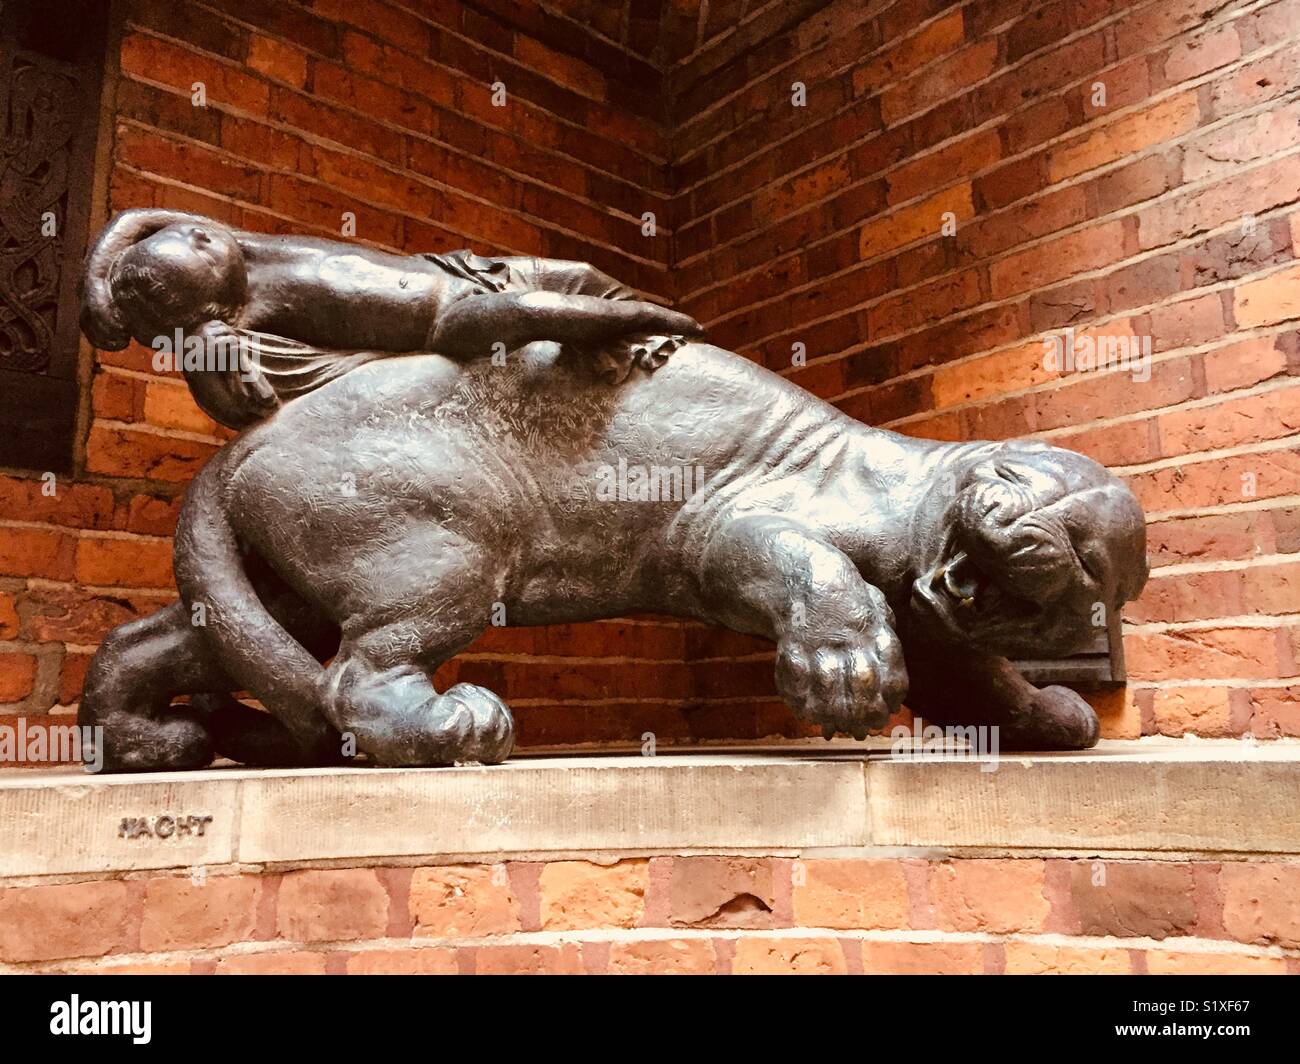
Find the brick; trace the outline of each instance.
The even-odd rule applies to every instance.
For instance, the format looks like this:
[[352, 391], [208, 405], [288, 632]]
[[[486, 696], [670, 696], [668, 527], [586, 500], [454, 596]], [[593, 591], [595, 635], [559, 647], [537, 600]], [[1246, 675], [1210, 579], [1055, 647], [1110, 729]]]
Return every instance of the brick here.
[[330, 941], [382, 937], [388, 926], [389, 899], [373, 869], [340, 869], [336, 870], [306, 870], [287, 873], [281, 882], [277, 902], [277, 929], [282, 937], [295, 941]]
[[476, 938], [521, 931], [519, 908], [503, 865], [493, 866], [441, 866], [416, 869], [412, 876], [410, 891], [410, 907], [416, 935], [452, 938]]
[[214, 975], [326, 975], [326, 958], [324, 954], [306, 951], [277, 951], [228, 956], [220, 958], [216, 963]]
[[1156, 197], [1168, 191], [1177, 184], [1177, 164], [1164, 154], [1151, 154], [1108, 172], [1087, 184], [1095, 198], [1097, 217], [1105, 216], [1115, 211]]
[[1076, 933], [1091, 936], [1146, 937], [1158, 939], [1191, 932], [1197, 918], [1191, 865], [1156, 862], [1092, 861], [1070, 861], [1068, 865], [1069, 895], [1074, 914], [1072, 928]]
[[79, 582], [94, 586], [118, 586], [168, 588], [173, 586], [171, 542], [164, 540], [125, 538], [84, 537], [78, 540], [76, 551], [75, 576]]
[[1251, 721], [1251, 733], [1259, 738], [1300, 737], [1300, 686], [1281, 688], [1261, 688], [1248, 692], [1252, 714]]
[[1211, 406], [1177, 411], [1162, 415], [1158, 420], [1163, 452], [1169, 455], [1226, 448], [1289, 435], [1300, 429], [1300, 388], [1286, 388], [1227, 401]]
[[1190, 141], [1183, 146], [1182, 172], [1184, 181], [1197, 182], [1232, 174], [1259, 160], [1293, 147], [1300, 142], [1300, 103], [1292, 103], [1221, 126]]
[[1086, 455], [1106, 466], [1154, 460], [1162, 455], [1154, 431], [1154, 419], [1143, 419], [1104, 426], [1052, 438], [1052, 443]]
[[0, 575], [28, 576], [59, 580], [70, 580], [73, 574], [76, 538], [54, 528], [0, 527]]
[[1192, 40], [1180, 42], [1171, 49], [1164, 63], [1164, 77], [1168, 83], [1174, 84], [1194, 78], [1235, 61], [1241, 56], [1241, 42], [1234, 27], [1229, 26], [1202, 35]]
[[300, 89], [306, 85], [308, 73], [308, 58], [304, 52], [286, 43], [257, 34], [250, 36], [247, 60], [248, 66], [268, 77]]
[[979, 272], [975, 270], [968, 270], [949, 275], [898, 297], [889, 299], [870, 309], [867, 317], [869, 334], [874, 337], [888, 336], [925, 323], [947, 317], [952, 313], [980, 302], [981, 297]]
[[930, 108], [960, 94], [960, 90], [974, 84], [991, 73], [997, 60], [997, 41], [989, 40], [971, 45], [930, 66], [910, 80], [885, 91], [881, 98], [881, 115], [887, 125], [893, 125], [905, 117]]
[[830, 937], [818, 938], [769, 937], [754, 935], [740, 938], [736, 943], [731, 972], [738, 975], [847, 974], [847, 964], [839, 940]]
[[164, 603], [160, 600], [146, 602], [116, 595], [96, 595], [81, 589], [43, 589], [28, 592], [27, 599], [33, 609], [29, 623], [29, 634], [35, 640], [45, 642], [63, 642], [86, 645], [100, 642], [108, 631], [120, 624], [151, 612]]
[[1280, 945], [1288, 949], [1300, 946], [1300, 863], [1234, 862], [1222, 865], [1220, 878], [1223, 895], [1223, 925], [1230, 936], [1238, 941]]
[[1148, 950], [1145, 955], [1148, 974], [1154, 975], [1287, 975], [1287, 958], [1204, 951]]
[[1158, 734], [1180, 737], [1189, 734], [1205, 737], [1236, 738], [1242, 735], [1249, 727], [1249, 715], [1248, 706], [1245, 713], [1232, 697], [1231, 689], [1218, 687], [1158, 688], [1154, 693], [1152, 709]]
[[1148, 556], [1153, 567], [1199, 560], [1234, 560], [1277, 551], [1273, 522], [1268, 511], [1247, 511], [1236, 513], [1191, 517], [1153, 523], [1147, 526], [1147, 542]]
[[1086, 134], [1051, 151], [1048, 157], [1048, 173], [1052, 183], [1061, 181], [1172, 139], [1195, 128], [1201, 118], [1196, 92], [1186, 92], [1160, 102], [1145, 110], [1137, 112], [1090, 130]]
[[863, 226], [859, 233], [859, 258], [866, 260], [922, 239], [939, 236], [947, 214], [952, 214], [959, 224], [973, 216], [970, 184], [961, 184], [934, 195], [920, 202], [901, 208], [882, 218], [874, 219]]
[[152, 132], [147, 133], [119, 125], [116, 130], [115, 143], [118, 162], [161, 177], [183, 181], [221, 195], [252, 202], [259, 202], [262, 184], [262, 173], [255, 167], [216, 153], [195, 143], [168, 140]]
[[1133, 12], [1116, 24], [1116, 46], [1121, 55], [1147, 50], [1153, 41], [1166, 40], [1197, 29], [1221, 10], [1214, 0], [1165, 0]]
[[1184, 463], [1176, 469], [1165, 468], [1129, 477], [1129, 483], [1148, 512], [1168, 509], [1198, 507], [1242, 502], [1296, 493], [1300, 470], [1300, 456], [1291, 450], [1262, 451], [1216, 460]]
[[936, 975], [980, 974], [984, 971], [982, 943], [969, 943], [866, 941], [862, 945], [863, 974]]
[[257, 114], [266, 114], [269, 92], [265, 83], [244, 73], [235, 67], [200, 54], [177, 44], [137, 33], [129, 33], [122, 41], [120, 56], [121, 71], [125, 74], [169, 85], [190, 96], [193, 82], [204, 82], [209, 106], [231, 107]]
[[60, 705], [71, 705], [78, 702], [84, 686], [85, 678], [92, 656], [90, 654], [67, 651], [60, 669], [58, 696], [57, 700]]
[[771, 861], [740, 858], [708, 857], [688, 857], [673, 859], [669, 881], [669, 920], [675, 926], [688, 926], [761, 929], [772, 927], [775, 899]]
[[454, 975], [459, 972], [454, 949], [447, 948], [421, 948], [414, 949], [366, 950], [347, 954], [346, 969], [348, 975]]
[[1213, 394], [1245, 388], [1288, 373], [1288, 355], [1277, 340], [1285, 338], [1261, 337], [1223, 346], [1204, 354], [1203, 363], [1208, 393]]
[[964, 41], [963, 13], [955, 11], [938, 18], [915, 33], [899, 41], [890, 43], [886, 49], [853, 72], [853, 88], [856, 96], [883, 87], [886, 83], [907, 77], [928, 60], [952, 51]]
[[1060, 237], [1009, 256], [991, 265], [989, 271], [991, 290], [995, 298], [1002, 298], [1059, 281], [1075, 274], [1100, 267], [1121, 256], [1123, 247], [1122, 224], [1118, 221], [1101, 224]]
[[1136, 739], [1142, 735], [1141, 711], [1137, 703], [1135, 688], [1127, 686], [1119, 690], [1095, 691], [1083, 691], [1085, 699], [1098, 715], [1103, 739]]
[[0, 960], [7, 962], [41, 961], [104, 955], [121, 948], [128, 919], [129, 887], [123, 882], [110, 881], [11, 888], [0, 890]]
[[92, 380], [92, 411], [96, 417], [121, 421], [139, 421], [143, 413], [144, 381], [120, 375], [100, 373]]
[[1282, 667], [1279, 660], [1282, 630], [1223, 627], [1160, 633], [1134, 633], [1125, 639], [1127, 669], [1131, 680], [1211, 679], [1270, 679], [1279, 675]]
[[977, 178], [971, 183], [974, 202], [982, 211], [999, 209], [1037, 192], [1047, 184], [1044, 167], [1037, 157], [1022, 160], [1016, 160]]
[[217, 450], [215, 445], [178, 437], [109, 427], [96, 423], [91, 429], [87, 445], [87, 469], [92, 472], [122, 477], [132, 477], [165, 481], [188, 481]]
[[1105, 64], [1107, 32], [1099, 31], [1088, 34], [1060, 47], [1031, 58], [1015, 69], [1008, 70], [975, 89], [973, 104], [975, 121], [981, 123], [1016, 110], [1029, 98], [1042, 97], [1065, 87], [1067, 83], [1084, 72], [1098, 70]]
[[1057, 377], [1057, 372], [1047, 367], [1046, 351], [1042, 340], [1034, 342], [991, 355], [941, 367], [935, 371], [932, 386], [935, 407], [939, 409], [958, 404], [977, 401], [1025, 389]]
[[989, 217], [981, 218], [959, 230], [957, 242], [965, 260], [980, 263], [985, 259], [1035, 239], [1085, 221], [1088, 213], [1086, 190], [1081, 186], [1070, 186], [1029, 200]]
[[1233, 293], [1233, 309], [1238, 324], [1242, 329], [1274, 324], [1281, 321], [1300, 318], [1300, 265], [1272, 273], [1264, 278], [1239, 285]]
[[23, 520], [85, 529], [102, 530], [112, 527], [114, 504], [113, 492], [103, 486], [72, 483], [68, 477], [50, 474], [31, 479], [0, 475], [0, 512], [10, 516], [21, 515]]
[[1179, 195], [1172, 196], [1138, 214], [1138, 244], [1143, 250], [1157, 247], [1223, 226], [1235, 226], [1240, 230], [1245, 216], [1262, 214], [1296, 199], [1294, 190], [1300, 181], [1300, 156], [1292, 154], [1251, 169], [1235, 172], [1213, 184]]
[[10, 639], [18, 634], [20, 622], [16, 607], [16, 599], [13, 594], [6, 592], [0, 592], [0, 639]]
[[924, 156], [910, 161], [885, 175], [889, 204], [901, 203], [952, 183], [954, 179], [967, 179], [997, 162], [1001, 154], [1000, 140], [995, 132], [985, 131], [962, 139]]
[[557, 946], [520, 945], [475, 946], [473, 952], [476, 974], [483, 975], [569, 975], [584, 974], [577, 946], [572, 944]]
[[[1152, 308], [1146, 315], [1149, 321], [1148, 331], [1152, 338], [1153, 348], [1157, 352], [1201, 344], [1219, 337], [1225, 332], [1222, 304], [1218, 292], [1184, 299]], [[1194, 365], [1181, 360], [1177, 365], [1184, 366]], [[1153, 403], [1149, 406], [1165, 405]], [[1153, 372], [1160, 371], [1153, 366]]]
[[982, 931], [998, 933], [1041, 930], [1050, 908], [1044, 893], [1044, 863], [1039, 860], [986, 860], [981, 859], [943, 862], [932, 865], [929, 871], [929, 896], [939, 928], [951, 931]]
[[1013, 63], [1038, 50], [1062, 38], [1071, 32], [1069, 6], [1065, 2], [1046, 5], [1032, 12], [1009, 27], [1006, 33], [1007, 48], [1006, 59], [1008, 63]]
[[[1035, 104], [1020, 112], [1008, 116], [1000, 128], [1009, 154], [1021, 152], [1071, 131], [1078, 125], [1069, 100], [1063, 96], [1052, 96]], [[1037, 172], [1040, 184], [1046, 184], [1044, 160], [1040, 155], [1026, 159], [1022, 159], [1010, 165], [1031, 168]]]
[[35, 657], [29, 654], [20, 653], [0, 652], [0, 703], [21, 701], [31, 694], [35, 683], [37, 664]]
[[542, 927], [546, 930], [566, 930], [596, 927], [634, 927], [641, 921], [648, 884], [648, 861], [630, 860], [607, 867], [579, 861], [555, 862], [545, 865], [540, 878]]
[[711, 941], [694, 937], [693, 939], [657, 939], [629, 942], [613, 942], [610, 947], [606, 974], [641, 975], [701, 975], [714, 974], [716, 970], [715, 955]]
[[792, 890], [794, 923], [805, 926], [852, 929], [896, 929], [911, 926], [907, 886], [901, 860], [830, 860], [800, 861]]
[[[1214, 115], [1221, 116], [1256, 106], [1289, 91], [1295, 85], [1300, 74], [1300, 46], [1285, 45], [1274, 53], [1246, 63], [1233, 71], [1222, 74], [1210, 84], [1210, 97]], [[1278, 38], [1273, 37], [1268, 43], [1273, 44]]]
[[257, 908], [260, 895], [260, 884], [255, 876], [209, 876], [200, 885], [188, 878], [163, 878], [150, 880], [145, 884], [144, 907], [140, 941], [141, 949], [147, 952], [160, 952], [217, 947], [252, 939], [257, 926]]
[[1012, 940], [1005, 944], [1005, 975], [1126, 975], [1131, 973], [1132, 968], [1128, 950], [1120, 948], [1098, 949], [1054, 945]]

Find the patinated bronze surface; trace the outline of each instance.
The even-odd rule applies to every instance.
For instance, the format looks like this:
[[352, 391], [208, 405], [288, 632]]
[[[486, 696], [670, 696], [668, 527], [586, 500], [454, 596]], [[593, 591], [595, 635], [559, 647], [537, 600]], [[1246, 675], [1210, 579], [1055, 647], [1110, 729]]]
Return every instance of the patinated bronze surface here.
[[[776, 686], [794, 712], [824, 729], [862, 738], [906, 701], [930, 722], [1000, 726], [1002, 748], [1075, 749], [1096, 743], [1098, 720], [1083, 698], [1063, 687], [1033, 688], [1008, 665], [1007, 656], [1067, 654], [1143, 587], [1146, 575], [1144, 517], [1132, 493], [1102, 466], [1076, 453], [1030, 441], [939, 444], [864, 426], [770, 371], [701, 341], [691, 319], [640, 301], [589, 266], [540, 260], [484, 260], [466, 253], [406, 259], [324, 241], [236, 234], [196, 217], [130, 211], [106, 231], [88, 264], [84, 324], [91, 341], [107, 346], [174, 333], [247, 339], [256, 355], [248, 373], [186, 367], [195, 396], [221, 421], [248, 428], [209, 462], [188, 490], [174, 547], [180, 603], [112, 631], [92, 661], [81, 705], [81, 724], [103, 725], [109, 771], [202, 767], [217, 753], [251, 764], [331, 764], [355, 750], [386, 766], [503, 761], [513, 748], [512, 715], [497, 694], [469, 683], [436, 692], [428, 674], [494, 623], [537, 626], [650, 611], [703, 619], [776, 641]], [[251, 691], [270, 714], [236, 703], [235, 691]]]

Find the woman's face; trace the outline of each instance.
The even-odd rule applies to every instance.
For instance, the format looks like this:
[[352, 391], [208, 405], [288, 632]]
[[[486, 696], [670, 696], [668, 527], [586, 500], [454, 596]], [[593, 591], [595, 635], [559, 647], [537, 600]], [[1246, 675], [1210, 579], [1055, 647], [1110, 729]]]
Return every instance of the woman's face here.
[[126, 303], [133, 304], [131, 314], [146, 333], [158, 328], [188, 327], [227, 314], [242, 305], [246, 296], [247, 277], [241, 249], [231, 234], [221, 229], [186, 223], [166, 227], [128, 249], [123, 255], [115, 283]]

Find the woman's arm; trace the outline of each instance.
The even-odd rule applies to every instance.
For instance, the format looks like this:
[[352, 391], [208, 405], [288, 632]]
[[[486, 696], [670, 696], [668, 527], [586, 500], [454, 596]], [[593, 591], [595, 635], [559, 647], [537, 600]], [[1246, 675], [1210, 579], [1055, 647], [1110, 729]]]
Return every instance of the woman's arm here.
[[546, 292], [505, 293], [479, 294], [463, 298], [447, 308], [429, 341], [428, 349], [453, 357], [468, 359], [492, 356], [498, 343], [508, 352], [533, 341], [546, 340], [588, 348], [631, 334], [655, 334], [697, 337], [704, 331], [692, 317], [648, 302]]

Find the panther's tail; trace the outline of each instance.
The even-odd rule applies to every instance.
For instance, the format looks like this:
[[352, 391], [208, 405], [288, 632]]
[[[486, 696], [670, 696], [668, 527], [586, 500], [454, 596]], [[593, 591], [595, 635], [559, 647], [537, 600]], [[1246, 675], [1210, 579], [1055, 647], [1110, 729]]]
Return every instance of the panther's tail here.
[[319, 689], [321, 665], [266, 609], [249, 579], [228, 514], [224, 488], [243, 450], [236, 442], [214, 457], [191, 483], [181, 512], [175, 539], [175, 573], [181, 596], [190, 611], [192, 623], [203, 624], [206, 637], [222, 657], [222, 664], [233, 679], [258, 698], [289, 729], [306, 751], [337, 746], [337, 736], [321, 715]]

